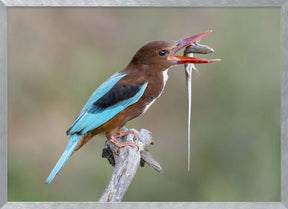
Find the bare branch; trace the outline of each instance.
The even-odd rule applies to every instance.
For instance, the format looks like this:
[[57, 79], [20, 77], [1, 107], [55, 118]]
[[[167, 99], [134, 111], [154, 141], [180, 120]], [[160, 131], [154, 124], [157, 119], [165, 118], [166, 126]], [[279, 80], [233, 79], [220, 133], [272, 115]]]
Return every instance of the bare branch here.
[[[99, 198], [99, 202], [118, 202], [122, 200], [127, 190], [133, 179], [140, 164], [143, 167], [145, 163], [152, 167], [159, 172], [162, 172], [162, 169], [158, 162], [156, 161], [148, 151], [147, 148], [150, 144], [153, 144], [152, 136], [150, 131], [143, 129], [142, 128], [139, 132], [134, 129], [130, 129], [137, 133], [138, 133], [138, 138], [136, 141], [139, 147], [126, 146], [118, 149], [118, 153], [115, 152], [115, 146], [111, 141], [106, 141], [102, 154], [102, 158], [107, 158], [110, 164], [114, 166], [114, 170], [109, 182], [100, 199]], [[122, 137], [116, 139], [121, 142], [128, 140], [133, 141], [133, 134], [129, 134], [128, 136]], [[125, 128], [122, 128], [121, 131], [129, 131]]]

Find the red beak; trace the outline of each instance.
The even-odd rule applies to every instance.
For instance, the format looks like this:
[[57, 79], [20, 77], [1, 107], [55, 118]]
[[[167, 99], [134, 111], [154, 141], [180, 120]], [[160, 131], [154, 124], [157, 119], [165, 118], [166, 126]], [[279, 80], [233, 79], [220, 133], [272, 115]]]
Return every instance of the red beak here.
[[191, 57], [179, 56], [174, 56], [179, 50], [187, 46], [192, 45], [190, 44], [198, 41], [203, 37], [212, 32], [211, 30], [205, 32], [189, 37], [182, 40], [176, 41], [176, 46], [172, 51], [167, 58], [167, 59], [176, 61], [178, 65], [179, 64], [192, 63], [198, 64], [203, 63], [209, 63], [221, 61], [221, 59], [207, 59]]

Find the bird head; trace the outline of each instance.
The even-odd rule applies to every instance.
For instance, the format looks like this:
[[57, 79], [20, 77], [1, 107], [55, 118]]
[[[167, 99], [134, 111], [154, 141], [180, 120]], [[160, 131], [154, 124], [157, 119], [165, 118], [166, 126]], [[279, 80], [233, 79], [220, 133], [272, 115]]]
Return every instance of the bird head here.
[[195, 42], [199, 41], [202, 37], [210, 33], [212, 31], [207, 31], [181, 40], [175, 41], [153, 41], [146, 44], [137, 51], [131, 62], [133, 65], [142, 66], [153, 66], [154, 69], [158, 71], [163, 71], [173, 65], [178, 64], [194, 63], [195, 64], [206, 63], [217, 62], [221, 59], [207, 59], [191, 57], [181, 56], [176, 56], [176, 53], [180, 50], [190, 45]]

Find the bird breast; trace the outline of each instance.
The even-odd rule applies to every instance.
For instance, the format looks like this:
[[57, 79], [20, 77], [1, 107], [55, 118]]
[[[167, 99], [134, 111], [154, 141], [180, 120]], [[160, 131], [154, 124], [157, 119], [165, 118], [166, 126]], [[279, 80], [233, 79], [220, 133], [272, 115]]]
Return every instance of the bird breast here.
[[[145, 113], [149, 108], [156, 100], [159, 96], [160, 97], [165, 87], [166, 83], [168, 79], [168, 72], [169, 68], [162, 72], [162, 82], [154, 82], [150, 82], [150, 84], [152, 83], [152, 85], [149, 86], [149, 82], [148, 85], [149, 88], [150, 86], [150, 92], [147, 88], [147, 90], [150, 95], [147, 100], [145, 104], [146, 105], [142, 113]], [[151, 93], [152, 90], [153, 93]], [[160, 80], [161, 81], [161, 77]]]

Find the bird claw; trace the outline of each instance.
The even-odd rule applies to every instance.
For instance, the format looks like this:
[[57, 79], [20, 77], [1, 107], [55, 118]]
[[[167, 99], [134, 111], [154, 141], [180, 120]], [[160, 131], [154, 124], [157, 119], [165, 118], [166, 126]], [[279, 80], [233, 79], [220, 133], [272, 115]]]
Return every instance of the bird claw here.
[[130, 135], [128, 134], [133, 134], [133, 138], [136, 139], [138, 139], [138, 134], [134, 131], [130, 130], [128, 131], [117, 131], [115, 135], [110, 139], [109, 140], [113, 143], [115, 144], [115, 150], [114, 148], [115, 153], [118, 153], [119, 148], [121, 147], [128, 146], [137, 147], [139, 149], [138, 143], [133, 142], [129, 141], [129, 140], [125, 142], [121, 142], [115, 139], [122, 136]]
[[138, 139], [138, 135], [135, 131], [131, 130], [125, 131], [119, 131], [121, 130], [117, 131], [116, 133], [113, 137], [117, 138], [123, 136], [130, 135], [128, 134], [133, 134], [134, 138], [134, 139]]
[[114, 149], [115, 153], [118, 153], [119, 148], [127, 146], [138, 147], [139, 150], [138, 144], [130, 141], [124, 142], [120, 142], [115, 139], [111, 139], [109, 140], [115, 144], [115, 148]]

